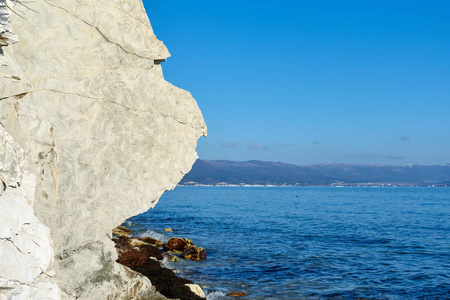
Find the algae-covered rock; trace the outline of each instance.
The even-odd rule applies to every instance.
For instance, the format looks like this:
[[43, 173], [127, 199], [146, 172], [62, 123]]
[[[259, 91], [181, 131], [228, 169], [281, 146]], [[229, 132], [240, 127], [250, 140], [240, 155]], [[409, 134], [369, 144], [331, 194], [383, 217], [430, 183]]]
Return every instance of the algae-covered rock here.
[[248, 295], [247, 293], [243, 292], [233, 292], [228, 294], [225, 296], [232, 297], [244, 297]]
[[190, 239], [184, 238], [173, 237], [169, 239], [166, 245], [166, 246], [169, 250], [174, 252], [177, 253], [183, 253], [189, 246], [193, 245], [192, 241]]
[[127, 236], [133, 232], [133, 231], [124, 227], [120, 226], [118, 226], [112, 230], [113, 235], [116, 236]]
[[158, 240], [151, 237], [142, 237], [144, 238], [139, 238], [139, 240], [140, 240], [155, 247], [161, 247], [165, 244], [164, 243]]
[[167, 252], [166, 252], [164, 253], [163, 254], [163, 258], [168, 259], [166, 260], [173, 262], [177, 262], [181, 260], [178, 257]]
[[143, 264], [148, 258], [154, 258], [158, 260], [162, 260], [163, 258], [161, 250], [138, 239], [130, 238], [124, 236], [120, 236], [114, 240], [118, 254], [117, 262], [126, 266], [131, 267], [139, 266]]
[[122, 226], [119, 226], [115, 228], [122, 231], [123, 231], [129, 234], [133, 233], [133, 230], [131, 230], [127, 228]]
[[207, 256], [206, 252], [204, 248], [195, 246], [196, 245], [190, 245], [181, 255], [181, 257], [187, 259], [192, 260], [196, 260], [196, 261], [205, 259]]
[[[196, 293], [192, 292], [190, 288], [184, 284], [192, 284], [192, 281], [179, 277], [171, 270], [163, 267], [160, 261], [164, 258], [159, 249], [148, 244], [140, 240], [123, 236], [119, 236], [113, 240], [115, 242], [118, 254], [118, 258], [117, 262], [128, 267], [133, 270], [136, 271], [150, 279], [153, 285], [150, 290], [154, 293], [153, 286], [159, 292], [164, 295], [171, 298], [191, 300], [196, 300], [201, 299]], [[167, 257], [168, 253], [164, 253], [164, 257]], [[172, 256], [175, 261], [176, 256]]]

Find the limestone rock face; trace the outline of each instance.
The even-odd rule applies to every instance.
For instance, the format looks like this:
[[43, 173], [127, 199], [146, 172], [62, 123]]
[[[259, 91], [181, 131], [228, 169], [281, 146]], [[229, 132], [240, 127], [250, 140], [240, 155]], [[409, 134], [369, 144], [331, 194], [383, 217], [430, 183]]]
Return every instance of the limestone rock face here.
[[35, 189], [35, 181], [33, 175], [24, 169], [25, 161], [24, 151], [21, 147], [5, 129], [1, 124], [0, 127], [0, 154], [2, 159], [0, 163], [0, 177], [1, 181], [0, 194], [0, 299], [37, 299], [42, 296], [42, 298], [61, 299], [61, 291], [56, 283], [51, 282], [51, 276], [54, 272], [48, 267], [54, 261], [52, 244], [49, 229], [36, 217], [32, 208], [33, 196]]
[[[197, 157], [195, 150], [197, 139], [206, 133], [206, 126], [196, 102], [188, 92], [175, 87], [164, 80], [160, 63], [169, 56], [167, 49], [154, 35], [141, 0], [61, 0], [27, 1], [25, 6], [16, 1], [6, 3], [16, 12], [5, 17], [3, 13], [5, 0], [0, 0], [0, 37], [5, 36], [1, 28], [8, 28], [8, 37], [18, 37], [18, 43], [1, 43], [0, 57], [8, 65], [0, 67], [0, 122], [2, 126], [3, 148], [0, 144], [0, 179], [7, 188], [1, 197], [22, 208], [11, 214], [19, 219], [25, 216], [30, 220], [33, 209], [36, 216], [30, 223], [24, 232], [39, 222], [36, 232], [49, 228], [48, 245], [54, 249], [30, 249], [30, 253], [36, 253], [36, 262], [28, 260], [27, 265], [37, 267], [23, 272], [11, 272], [20, 277], [23, 295], [36, 295], [46, 287], [53, 292], [60, 290], [61, 298], [100, 299], [158, 299], [148, 279], [116, 263], [117, 255], [110, 237], [112, 229], [130, 217], [143, 212], [155, 205], [163, 192], [173, 188], [189, 170]], [[0, 271], [0, 299], [2, 294], [1, 284], [13, 279], [11, 274], [3, 274], [3, 267]], [[18, 164], [11, 164], [11, 153], [24, 158]], [[41, 279], [47, 269], [54, 270], [54, 275]], [[22, 192], [27, 193], [29, 197], [16, 196]], [[1, 229], [6, 220], [0, 219]], [[12, 192], [12, 188], [24, 190]]]

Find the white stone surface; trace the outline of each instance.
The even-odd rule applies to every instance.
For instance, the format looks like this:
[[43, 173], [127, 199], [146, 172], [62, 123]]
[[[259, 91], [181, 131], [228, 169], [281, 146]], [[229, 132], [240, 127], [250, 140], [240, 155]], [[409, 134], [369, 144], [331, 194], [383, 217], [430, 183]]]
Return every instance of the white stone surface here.
[[[0, 292], [0, 300], [31, 300], [29, 299], [38, 300], [58, 300], [62, 299], [62, 294], [60, 289], [57, 284], [51, 282], [47, 276], [43, 275], [34, 280], [31, 284], [22, 284], [11, 282], [7, 289], [3, 290], [3, 292]], [[67, 295], [66, 295], [65, 299], [76, 299]], [[0, 285], [2, 284], [2, 280], [0, 278]]]
[[53, 249], [49, 229], [38, 220], [27, 198], [29, 192], [34, 193], [34, 184], [33, 175], [24, 171], [25, 157], [23, 149], [15, 142], [10, 134], [0, 124], [0, 146], [0, 151], [2, 162], [0, 166], [0, 177], [4, 183], [1, 188], [3, 192], [0, 196], [0, 299], [61, 299], [61, 294], [58, 285], [50, 281], [45, 272], [51, 272], [48, 268], [53, 260]]
[[33, 279], [46, 270], [53, 259], [53, 250], [51, 241], [49, 231], [35, 216], [33, 210], [24, 197], [24, 191], [20, 188], [7, 188], [0, 198], [0, 222], [1, 226], [0, 233], [0, 268], [1, 272], [0, 276], [26, 283], [31, 283]]
[[4, 127], [0, 123], [0, 179], [3, 183], [3, 186], [0, 186], [2, 189], [7, 186], [15, 187], [21, 182], [23, 173], [23, 168], [25, 160], [25, 154], [23, 149], [18, 143], [14, 141], [13, 137], [8, 133]]
[[184, 284], [190, 288], [190, 290], [198, 296], [202, 298], [206, 298], [206, 296], [204, 292], [199, 285], [195, 284]]
[[[197, 139], [206, 133], [206, 126], [196, 102], [188, 92], [175, 87], [164, 80], [159, 62], [170, 56], [167, 50], [155, 36], [140, 0], [47, 0], [27, 2], [28, 8], [16, 4], [15, 11], [26, 18], [11, 15], [13, 28], [20, 42], [2, 49], [9, 64], [0, 68], [0, 122], [28, 157], [24, 165], [21, 179], [27, 191], [35, 190], [34, 197], [28, 199], [40, 221], [50, 228], [56, 260], [50, 267], [57, 272], [50, 280], [62, 289], [64, 298], [76, 297], [82, 299], [157, 299], [159, 295], [153, 293], [150, 280], [114, 262], [116, 257], [113, 243], [109, 240], [111, 230], [128, 218], [145, 211], [155, 205], [163, 192], [173, 188], [189, 170], [197, 157], [195, 150]], [[25, 278], [30, 279], [30, 273], [15, 271]], [[33, 292], [30, 287], [30, 293], [37, 295], [39, 288]]]

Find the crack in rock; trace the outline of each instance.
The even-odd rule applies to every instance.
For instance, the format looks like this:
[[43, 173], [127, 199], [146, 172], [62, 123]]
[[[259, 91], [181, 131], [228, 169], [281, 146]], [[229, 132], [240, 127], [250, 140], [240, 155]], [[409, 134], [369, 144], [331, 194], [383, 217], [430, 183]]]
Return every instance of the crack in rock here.
[[129, 54], [134, 55], [140, 58], [154, 61], [156, 59], [154, 59], [140, 55], [134, 52], [131, 52], [122, 47], [123, 46], [118, 43], [111, 40], [96, 26], [90, 23], [83, 19], [78, 15], [72, 12], [71, 12], [63, 7], [55, 5], [51, 3], [46, 0], [43, 1], [47, 3], [47, 4], [51, 6], [62, 10], [66, 12], [87, 25], [93, 28], [108, 42], [115, 45], [121, 49], [125, 52]]

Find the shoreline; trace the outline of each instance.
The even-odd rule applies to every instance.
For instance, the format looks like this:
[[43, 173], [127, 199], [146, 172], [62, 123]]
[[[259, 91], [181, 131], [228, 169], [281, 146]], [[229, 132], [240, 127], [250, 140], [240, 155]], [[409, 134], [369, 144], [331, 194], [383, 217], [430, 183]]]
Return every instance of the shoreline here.
[[[399, 269], [392, 274], [392, 282], [376, 284], [386, 273], [392, 271], [389, 258], [393, 257], [406, 267], [411, 260], [419, 255], [425, 259], [433, 258], [435, 254], [444, 255], [445, 235], [439, 217], [445, 209], [447, 197], [446, 189], [346, 189], [351, 193], [335, 189], [286, 189], [268, 188], [269, 196], [265, 195], [265, 189], [251, 189], [230, 188], [227, 192], [222, 188], [186, 188], [168, 193], [162, 199], [159, 207], [124, 223], [139, 236], [151, 236], [166, 241], [162, 236], [186, 236], [210, 249], [208, 260], [199, 264], [187, 261], [168, 265], [200, 285], [209, 293], [208, 298], [214, 298], [211, 292], [229, 293], [233, 290], [243, 290], [251, 294], [247, 299], [288, 299], [287, 295], [328, 297], [332, 294], [346, 298], [369, 297], [384, 298], [391, 287], [393, 296], [411, 281], [407, 279], [396, 280], [403, 274], [420, 275], [420, 270]], [[418, 281], [415, 293], [426, 296], [427, 278], [441, 278], [439, 274], [443, 274], [438, 260], [433, 260], [425, 278]], [[353, 284], [357, 281], [357, 289], [340, 290], [341, 283]], [[416, 224], [410, 223], [412, 212], [421, 227], [419, 233]], [[356, 266], [352, 271], [355, 277], [346, 277], [348, 266]], [[388, 264], [378, 264], [379, 257], [385, 257]], [[376, 272], [365, 272], [367, 266], [372, 267]], [[420, 241], [414, 240], [415, 232], [421, 237]], [[319, 281], [314, 278], [323, 274], [325, 278]], [[304, 289], [304, 281], [308, 282], [309, 291]], [[446, 290], [434, 285], [436, 291]], [[174, 232], [164, 232], [169, 226]], [[232, 299], [221, 295], [218, 299]], [[277, 234], [273, 233], [272, 228], [277, 228]], [[320, 248], [331, 251], [320, 252]], [[322, 228], [316, 225], [328, 224]]]
[[195, 284], [192, 280], [178, 276], [176, 271], [167, 267], [167, 262], [171, 261], [174, 262], [178, 260], [178, 252], [174, 252], [167, 248], [168, 245], [151, 237], [136, 237], [132, 235], [133, 231], [123, 226], [119, 226], [113, 230], [113, 235], [112, 239], [115, 243], [118, 256], [117, 262], [146, 277], [151, 281], [153, 290], [170, 299], [195, 300], [206, 299], [206, 295], [199, 285]]

